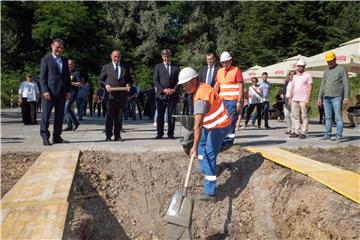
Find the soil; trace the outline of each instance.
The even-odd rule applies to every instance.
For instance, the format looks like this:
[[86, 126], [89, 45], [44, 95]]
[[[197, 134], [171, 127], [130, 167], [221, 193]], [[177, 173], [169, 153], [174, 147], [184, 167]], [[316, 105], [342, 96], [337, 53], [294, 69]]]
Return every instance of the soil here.
[[[220, 154], [218, 160], [217, 202], [201, 202], [198, 195], [202, 192], [203, 176], [198, 173], [192, 173], [190, 193], [195, 200], [192, 229], [194, 239], [359, 239], [360, 206], [308, 177], [263, 159], [260, 155], [249, 153], [239, 147], [235, 147]], [[182, 189], [189, 159], [185, 154], [174, 153], [123, 154], [104, 152], [84, 152], [81, 156], [70, 199], [70, 206], [64, 239], [164, 239], [166, 224], [163, 219], [173, 193]]]
[[[237, 146], [219, 155], [217, 168], [218, 176], [217, 201], [213, 203], [199, 201], [199, 195], [202, 191], [203, 176], [198, 173], [192, 173], [190, 193], [195, 200], [192, 229], [194, 239], [359, 239], [360, 206], [308, 177], [263, 159], [260, 155], [250, 153]], [[186, 154], [173, 153], [122, 154], [105, 152], [83, 152], [81, 157], [69, 201], [70, 206], [64, 235], [64, 239], [164, 239], [166, 224], [163, 219], [173, 193], [182, 189], [189, 158]], [[39, 153], [9, 153], [1, 155], [1, 195], [3, 196], [23, 175], [39, 155]], [[314, 159], [359, 172], [359, 147], [347, 147], [324, 150], [315, 148], [302, 148], [294, 151]]]
[[7, 153], [1, 155], [1, 198], [8, 192], [25, 173], [35, 161], [41, 153], [33, 153], [23, 152], [21, 153]]
[[348, 170], [355, 172], [360, 174], [360, 146], [353, 146], [351, 145], [346, 147], [340, 147], [327, 149], [307, 147], [295, 149], [285, 149], [287, 150], [309, 158], [326, 163]]

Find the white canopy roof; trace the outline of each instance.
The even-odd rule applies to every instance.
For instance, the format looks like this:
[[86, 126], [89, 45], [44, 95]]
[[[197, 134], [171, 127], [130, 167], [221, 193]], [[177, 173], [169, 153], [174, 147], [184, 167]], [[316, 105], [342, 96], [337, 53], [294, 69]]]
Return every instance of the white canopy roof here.
[[331, 51], [335, 52], [337, 63], [344, 66], [350, 72], [356, 73], [360, 73], [360, 37], [339, 45], [342, 46], [313, 56], [308, 58], [306, 69], [308, 71], [324, 71], [328, 69], [327, 63], [325, 59], [325, 56], [327, 52]]

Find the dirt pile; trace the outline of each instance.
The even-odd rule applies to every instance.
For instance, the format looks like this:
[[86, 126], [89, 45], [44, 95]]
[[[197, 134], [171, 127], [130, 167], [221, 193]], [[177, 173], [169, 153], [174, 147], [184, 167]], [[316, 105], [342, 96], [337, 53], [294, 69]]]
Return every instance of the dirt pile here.
[[26, 172], [35, 161], [40, 154], [41, 153], [30, 153], [25, 152], [21, 153], [7, 153], [1, 155], [1, 198], [7, 193]]
[[[359, 238], [360, 206], [307, 177], [265, 160], [259, 155], [249, 153], [239, 148], [234, 148], [219, 155], [218, 166], [218, 201], [214, 203], [202, 202], [198, 200], [198, 195], [202, 192], [203, 176], [194, 172], [192, 176], [190, 193], [195, 197], [195, 206], [193, 216], [193, 231], [194, 239], [241, 239], [245, 238], [256, 239], [318, 239]], [[163, 220], [171, 195], [176, 191], [180, 190], [184, 180], [189, 159], [186, 155], [176, 153], [122, 154], [99, 152], [84, 152], [81, 157], [70, 200], [70, 208], [65, 235], [65, 239], [163, 239], [166, 224]]]

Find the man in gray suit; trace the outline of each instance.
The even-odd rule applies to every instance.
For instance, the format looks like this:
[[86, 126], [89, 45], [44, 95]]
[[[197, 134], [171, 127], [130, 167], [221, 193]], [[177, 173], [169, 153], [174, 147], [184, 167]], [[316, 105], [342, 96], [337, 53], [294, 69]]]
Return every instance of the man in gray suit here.
[[161, 139], [164, 134], [164, 115], [167, 108], [168, 115], [168, 130], [167, 134], [169, 139], [175, 139], [174, 135], [175, 123], [175, 119], [171, 116], [176, 113], [178, 100], [179, 102], [178, 85], [179, 67], [171, 62], [171, 51], [168, 49], [164, 49], [161, 51], [161, 55], [163, 62], [155, 65], [153, 81], [155, 85], [156, 89], [156, 106], [158, 114], [157, 117], [157, 134], [156, 139]]
[[104, 88], [108, 95], [107, 105], [106, 126], [105, 125], [106, 133], [106, 141], [110, 141], [113, 134], [114, 136], [114, 141], [123, 141], [120, 135], [120, 131], [122, 130], [122, 124], [123, 112], [125, 108], [128, 94], [128, 91], [113, 91], [113, 87], [129, 87], [133, 82], [132, 78], [128, 69], [121, 61], [121, 53], [118, 49], [111, 52], [111, 58], [112, 62], [103, 66], [101, 70], [100, 79], [99, 83], [102, 88]]
[[215, 57], [214, 53], [210, 52], [206, 54], [206, 59], [207, 65], [204, 66], [200, 69], [199, 74], [199, 81], [206, 83], [214, 87], [215, 83], [215, 78], [219, 67], [216, 63], [215, 65]]
[[52, 145], [49, 141], [50, 133], [48, 130], [49, 126], [49, 121], [53, 107], [55, 107], [55, 111], [53, 137], [52, 143], [54, 144], [61, 143], [67, 143], [69, 142], [61, 138], [62, 129], [64, 114], [65, 100], [70, 98], [71, 94], [71, 85], [70, 74], [68, 66], [68, 60], [60, 55], [64, 48], [64, 42], [60, 39], [54, 39], [51, 45], [52, 53], [47, 55], [41, 59], [40, 74], [40, 81], [43, 98], [42, 105], [42, 110], [40, 128], [40, 134], [43, 140], [43, 145], [47, 146]]

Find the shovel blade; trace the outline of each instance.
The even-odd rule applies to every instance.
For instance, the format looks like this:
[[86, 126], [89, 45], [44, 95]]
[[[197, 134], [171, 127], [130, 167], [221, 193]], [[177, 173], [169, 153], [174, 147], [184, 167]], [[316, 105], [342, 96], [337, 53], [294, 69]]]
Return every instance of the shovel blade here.
[[193, 207], [194, 205], [194, 201], [191, 197], [185, 196], [185, 194], [180, 192], [176, 192], [172, 197], [170, 204], [165, 217], [164, 216], [164, 220], [170, 223], [188, 228], [191, 224]]

